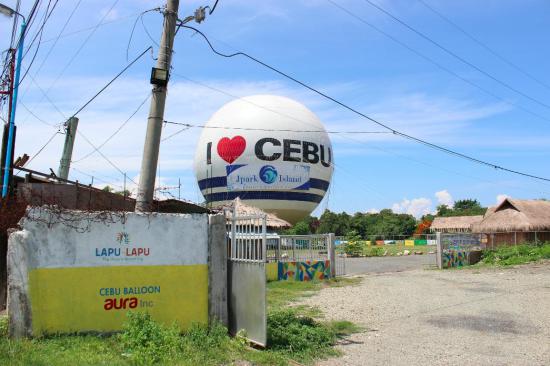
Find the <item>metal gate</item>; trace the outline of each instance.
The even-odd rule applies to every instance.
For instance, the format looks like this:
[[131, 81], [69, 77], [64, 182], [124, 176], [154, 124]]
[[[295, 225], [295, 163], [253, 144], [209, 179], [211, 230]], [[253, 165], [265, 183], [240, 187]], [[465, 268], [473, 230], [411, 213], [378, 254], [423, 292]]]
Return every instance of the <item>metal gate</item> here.
[[330, 277], [344, 276], [345, 272], [345, 257], [337, 254], [335, 250], [335, 238], [334, 234], [312, 234], [308, 235], [278, 235], [271, 239], [268, 235], [267, 244], [267, 262], [300, 262], [329, 261], [330, 265]]
[[266, 215], [244, 216], [235, 216], [234, 210], [227, 222], [228, 254], [228, 304], [229, 330], [232, 335], [236, 335], [239, 331], [244, 330], [246, 338], [252, 342], [265, 347], [267, 342], [266, 271], [265, 267], [266, 259]]

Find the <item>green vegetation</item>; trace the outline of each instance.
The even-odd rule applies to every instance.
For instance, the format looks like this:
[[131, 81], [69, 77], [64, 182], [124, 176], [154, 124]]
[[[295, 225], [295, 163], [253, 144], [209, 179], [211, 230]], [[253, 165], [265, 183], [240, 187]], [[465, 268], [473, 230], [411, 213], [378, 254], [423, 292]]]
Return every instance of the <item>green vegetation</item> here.
[[377, 213], [364, 213], [358, 212], [351, 216], [345, 212], [337, 213], [327, 210], [323, 213], [319, 219], [309, 216], [296, 224], [285, 232], [285, 234], [299, 235], [321, 233], [334, 233], [338, 236], [343, 236], [347, 235], [353, 230], [363, 239], [370, 239], [379, 234], [390, 235], [412, 235], [417, 225], [417, 221], [412, 215], [406, 214], [398, 214], [389, 209], [385, 209]]
[[484, 250], [481, 263], [488, 265], [499, 265], [503, 266], [523, 264], [544, 259], [550, 259], [550, 242], [538, 244], [525, 244], [514, 246], [506, 246], [500, 247], [494, 250]]
[[308, 296], [327, 286], [341, 286], [353, 284], [359, 281], [352, 279], [337, 279], [322, 282], [273, 282], [268, 285], [268, 338], [271, 346], [266, 350], [260, 351], [250, 348], [243, 337], [230, 338], [227, 334], [227, 329], [221, 325], [215, 324], [210, 327], [195, 325], [182, 334], [175, 326], [167, 326], [155, 323], [147, 313], [129, 313], [123, 332], [113, 336], [77, 335], [52, 336], [34, 339], [11, 340], [7, 338], [7, 317], [0, 317], [0, 365], [151, 365], [155, 364], [176, 365], [212, 365], [231, 364], [240, 360], [245, 360], [257, 365], [287, 365], [291, 359], [303, 364], [312, 362], [316, 359], [338, 354], [333, 345], [339, 337], [348, 335], [360, 329], [347, 321], [327, 322], [321, 320], [322, 314], [318, 309], [304, 306], [296, 306], [288, 307], [289, 302], [297, 299], [302, 296]]
[[347, 239], [348, 243], [343, 246], [343, 251], [349, 256], [355, 257], [359, 256], [368, 257], [391, 256], [395, 256], [407, 250], [412, 253], [415, 252], [421, 252], [424, 254], [431, 250], [435, 250], [434, 248], [426, 245], [418, 246], [406, 246], [402, 244], [369, 245], [367, 241], [359, 240], [353, 240]]

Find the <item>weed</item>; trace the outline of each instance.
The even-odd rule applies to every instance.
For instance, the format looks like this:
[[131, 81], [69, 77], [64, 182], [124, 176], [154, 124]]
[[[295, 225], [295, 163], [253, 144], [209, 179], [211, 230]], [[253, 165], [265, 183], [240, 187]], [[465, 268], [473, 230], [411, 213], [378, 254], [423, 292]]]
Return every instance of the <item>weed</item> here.
[[179, 336], [179, 332], [176, 326], [165, 327], [154, 321], [148, 313], [136, 312], [130, 312], [127, 314], [128, 320], [124, 325], [124, 330], [120, 337], [121, 342], [125, 350], [133, 361], [140, 365], [147, 365], [159, 363], [171, 358], [177, 353], [180, 341]]
[[302, 360], [309, 360], [324, 355], [334, 354], [332, 347], [336, 339], [336, 334], [332, 328], [309, 317], [300, 315], [295, 309], [276, 310], [268, 315], [268, 344], [271, 349], [293, 354], [294, 357], [298, 356]]

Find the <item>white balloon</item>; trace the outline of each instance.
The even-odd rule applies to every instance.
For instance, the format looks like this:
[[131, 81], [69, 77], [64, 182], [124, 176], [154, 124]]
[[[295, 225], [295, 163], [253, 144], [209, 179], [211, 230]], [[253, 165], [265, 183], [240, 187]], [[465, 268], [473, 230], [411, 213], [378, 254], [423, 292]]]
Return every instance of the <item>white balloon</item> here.
[[235, 100], [226, 104], [212, 116], [205, 126], [199, 140], [195, 157], [194, 170], [200, 189], [208, 204], [213, 207], [225, 204], [237, 197], [250, 205], [275, 214], [279, 217], [292, 223], [297, 222], [312, 212], [323, 198], [329, 186], [333, 171], [333, 154], [329, 136], [317, 116], [302, 104], [285, 97], [270, 95], [256, 95]]

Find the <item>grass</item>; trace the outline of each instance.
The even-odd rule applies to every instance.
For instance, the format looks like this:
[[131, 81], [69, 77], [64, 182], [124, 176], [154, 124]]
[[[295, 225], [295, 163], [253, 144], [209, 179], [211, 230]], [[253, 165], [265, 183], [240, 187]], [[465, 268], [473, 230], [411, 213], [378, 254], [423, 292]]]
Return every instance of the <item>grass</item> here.
[[[388, 256], [395, 256], [399, 253], [403, 253], [404, 250], [408, 250], [410, 252], [422, 252], [422, 254], [426, 254], [430, 251], [436, 251], [434, 246], [421, 245], [411, 246], [406, 246], [403, 244], [396, 244], [374, 245], [367, 245], [365, 241], [360, 241], [357, 246], [353, 250], [354, 256], [375, 257], [384, 256], [384, 252]], [[344, 252], [345, 248], [342, 244], [337, 252]]]
[[543, 259], [550, 259], [550, 243], [547, 242], [535, 245], [533, 244], [524, 244], [513, 246], [503, 246], [493, 250], [485, 250], [483, 253], [481, 263], [485, 265], [495, 265], [504, 266], [517, 265], [537, 261]]
[[212, 365], [231, 364], [241, 360], [260, 365], [285, 365], [294, 360], [302, 364], [308, 364], [320, 358], [339, 355], [333, 346], [340, 337], [344, 337], [360, 329], [348, 321], [322, 321], [322, 314], [318, 308], [302, 306], [287, 306], [292, 302], [304, 296], [310, 296], [324, 287], [354, 285], [358, 279], [336, 279], [322, 282], [296, 282], [290, 281], [272, 282], [268, 284], [268, 340], [271, 347], [261, 351], [250, 348], [245, 340], [241, 337], [232, 338], [228, 336], [226, 328], [218, 324], [208, 327], [196, 325], [182, 334], [173, 326], [164, 326], [153, 321], [146, 313], [130, 313], [122, 333], [110, 336], [84, 335], [68, 335], [52, 336], [33, 339], [11, 340], [7, 337], [7, 317], [0, 317], [0, 365], [151, 365], [155, 364], [178, 365]]

